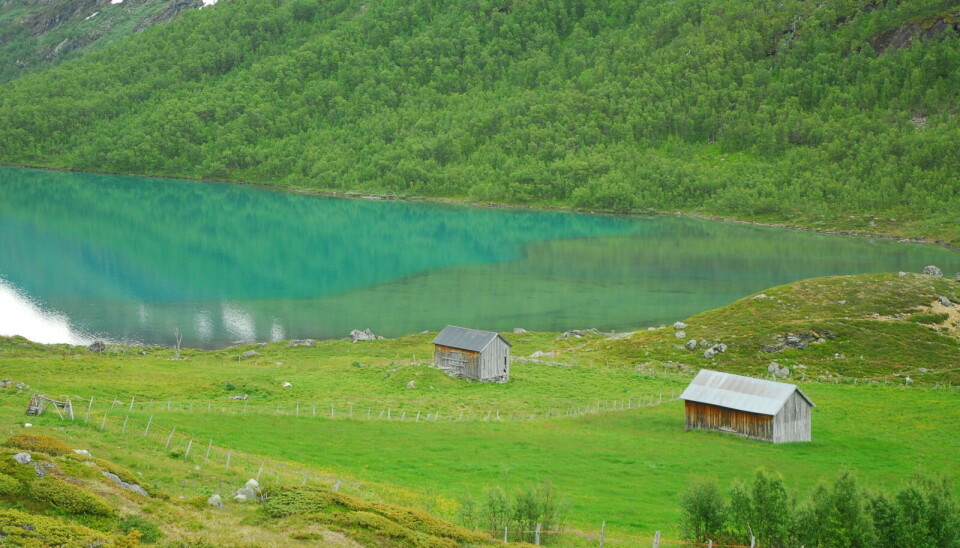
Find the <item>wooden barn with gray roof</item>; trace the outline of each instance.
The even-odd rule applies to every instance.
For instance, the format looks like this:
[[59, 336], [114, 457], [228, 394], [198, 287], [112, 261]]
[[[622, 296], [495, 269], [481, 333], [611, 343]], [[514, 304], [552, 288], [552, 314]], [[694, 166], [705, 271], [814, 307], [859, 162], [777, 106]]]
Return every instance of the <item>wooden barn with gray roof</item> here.
[[811, 420], [814, 403], [796, 385], [702, 369], [679, 398], [685, 400], [686, 430], [713, 430], [732, 433], [751, 438], [779, 443], [805, 441], [811, 441]]
[[437, 336], [433, 342], [435, 346], [435, 364], [452, 376], [488, 382], [505, 382], [509, 380], [510, 343], [496, 332], [484, 331], [448, 325]]

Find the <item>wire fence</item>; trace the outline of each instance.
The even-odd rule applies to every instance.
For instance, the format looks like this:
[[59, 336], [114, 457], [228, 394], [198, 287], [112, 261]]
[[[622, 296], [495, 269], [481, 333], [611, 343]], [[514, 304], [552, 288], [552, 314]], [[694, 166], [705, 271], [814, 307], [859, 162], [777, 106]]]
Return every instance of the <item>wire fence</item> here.
[[414, 403], [389, 404], [357, 401], [321, 402], [295, 401], [252, 401], [248, 399], [214, 400], [183, 400], [129, 397], [91, 397], [71, 396], [75, 413], [86, 421], [102, 412], [201, 413], [233, 416], [250, 414], [340, 420], [377, 420], [421, 423], [454, 422], [519, 422], [576, 417], [607, 412], [617, 412], [657, 406], [677, 400], [680, 395], [659, 393], [611, 400], [598, 400], [592, 403], [538, 408], [507, 408], [481, 409], [466, 407], [448, 409]]
[[[256, 480], [263, 485], [319, 485], [338, 491], [344, 482], [335, 475], [320, 472], [306, 466], [245, 453], [208, 437], [193, 436], [176, 427], [163, 424], [156, 420], [156, 415], [123, 414], [119, 409], [108, 408], [97, 413], [76, 414], [73, 422], [84, 423], [98, 431], [118, 433], [130, 437], [140, 437], [155, 444], [170, 456], [212, 469], [219, 468], [222, 472]], [[651, 546], [655, 548], [666, 547], [699, 546], [722, 548], [758, 548], [754, 545], [721, 544], [710, 542], [700, 543], [662, 537], [659, 530], [650, 535], [633, 534], [611, 530], [604, 521], [599, 530], [579, 530], [573, 529], [541, 530], [539, 524], [535, 530], [513, 529], [506, 527], [502, 530], [476, 529], [489, 534], [496, 542], [524, 542], [540, 545], [558, 544], [606, 548]], [[222, 480], [215, 492], [225, 496], [232, 496], [233, 489], [223, 490]]]

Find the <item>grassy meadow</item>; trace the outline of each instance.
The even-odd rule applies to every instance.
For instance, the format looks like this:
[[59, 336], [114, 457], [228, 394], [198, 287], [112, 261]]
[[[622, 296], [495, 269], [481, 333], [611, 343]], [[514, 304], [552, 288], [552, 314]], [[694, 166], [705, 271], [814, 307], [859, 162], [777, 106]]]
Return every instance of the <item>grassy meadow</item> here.
[[[415, 506], [455, 521], [461, 500], [483, 498], [486, 489], [499, 485], [511, 493], [548, 480], [569, 504], [568, 526], [592, 532], [605, 520], [610, 531], [641, 535], [660, 530], [678, 534], [679, 495], [692, 480], [713, 479], [724, 489], [762, 469], [782, 474], [788, 487], [802, 493], [849, 470], [867, 487], [892, 491], [913, 474], [955, 476], [960, 467], [960, 392], [956, 385], [960, 355], [956, 312], [937, 309], [936, 296], [951, 296], [960, 284], [927, 276], [890, 274], [814, 279], [779, 287], [689, 319], [684, 340], [669, 326], [614, 339], [598, 332], [565, 338], [556, 333], [506, 334], [516, 358], [543, 351], [540, 361], [514, 361], [509, 384], [484, 384], [452, 379], [431, 366], [433, 333], [369, 342], [319, 341], [315, 347], [289, 347], [280, 342], [210, 351], [183, 350], [179, 361], [168, 348], [111, 347], [99, 355], [78, 347], [37, 345], [17, 338], [0, 340], [2, 375], [31, 388], [0, 390], [0, 417], [11, 434], [28, 419], [40, 430], [64, 436], [76, 447], [89, 446], [148, 478], [169, 493], [189, 497], [215, 492], [221, 481], [254, 476], [260, 461], [283, 463], [284, 481], [297, 482], [297, 474], [342, 481], [346, 489]], [[812, 443], [774, 445], [720, 434], [683, 431], [683, 403], [673, 399], [701, 366], [764, 377], [772, 359], [791, 368], [793, 378], [815, 402]], [[77, 421], [66, 424], [54, 415], [23, 417], [27, 400], [34, 391], [74, 396]], [[825, 336], [805, 348], [763, 349], [786, 335], [814, 331]], [[690, 338], [727, 343], [728, 351], [710, 359], [680, 344]], [[228, 471], [224, 465], [228, 449], [235, 459]], [[212, 439], [213, 454], [208, 463], [203, 454]], [[226, 399], [244, 393], [248, 400]], [[150, 421], [150, 436], [141, 435]]]

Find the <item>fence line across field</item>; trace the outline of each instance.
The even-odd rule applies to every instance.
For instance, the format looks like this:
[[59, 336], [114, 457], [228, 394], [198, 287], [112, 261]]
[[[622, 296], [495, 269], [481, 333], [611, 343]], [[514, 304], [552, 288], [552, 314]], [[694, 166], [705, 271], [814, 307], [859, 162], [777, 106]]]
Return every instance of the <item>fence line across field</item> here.
[[[160, 424], [152, 414], [145, 419], [127, 414], [125, 409], [107, 410], [103, 413], [82, 419], [75, 417], [74, 422], [82, 421], [99, 431], [117, 431], [131, 437], [139, 436], [161, 445], [163, 450], [182, 458], [211, 467], [216, 466], [226, 472], [240, 472], [243, 476], [255, 479], [263, 485], [274, 484], [302, 485], [318, 484], [338, 491], [343, 481], [337, 477], [273, 459], [246, 454], [231, 447], [215, 444], [213, 438], [191, 436], [178, 427]], [[588, 544], [601, 548], [619, 546], [665, 548], [669, 546], [701, 546], [709, 548], [760, 548], [754, 545], [735, 545], [692, 542], [661, 538], [659, 530], [652, 537], [611, 531], [604, 521], [600, 529], [595, 531], [569, 530], [542, 530], [538, 524], [535, 530], [510, 530], [508, 526], [501, 530], [477, 529], [490, 534], [496, 540], [530, 540], [538, 546], [546, 538], [567, 535], [579, 538]], [[229, 497], [229, 492], [223, 493], [222, 482], [218, 492]]]
[[252, 414], [341, 419], [435, 422], [493, 421], [514, 422], [581, 416], [591, 414], [654, 407], [676, 400], [678, 395], [658, 393], [649, 395], [609, 400], [598, 400], [594, 403], [540, 408], [513, 409], [507, 408], [482, 409], [470, 408], [441, 409], [411, 404], [394, 405], [369, 403], [284, 401], [280, 402], [252, 402], [248, 400], [213, 401], [205, 400], [141, 399], [132, 396], [128, 401], [117, 396], [99, 399], [95, 396], [87, 398], [75, 396], [74, 404], [85, 410], [84, 418], [86, 422], [94, 408], [115, 410], [165, 412], [210, 413], [233, 415]]

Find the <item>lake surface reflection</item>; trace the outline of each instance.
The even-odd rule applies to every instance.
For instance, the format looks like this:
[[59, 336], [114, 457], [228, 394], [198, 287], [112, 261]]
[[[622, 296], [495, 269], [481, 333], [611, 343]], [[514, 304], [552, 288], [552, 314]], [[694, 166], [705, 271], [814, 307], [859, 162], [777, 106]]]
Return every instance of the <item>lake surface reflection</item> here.
[[907, 270], [918, 271], [927, 264], [937, 264], [946, 272], [960, 271], [960, 253], [941, 248], [674, 217], [630, 217], [452, 206], [426, 203], [336, 199], [272, 191], [259, 187], [2, 168], [0, 182], [0, 334], [21, 334], [37, 341], [81, 343], [95, 337], [150, 344], [172, 344], [175, 328], [184, 332], [184, 346], [219, 347], [233, 343], [298, 338], [338, 338], [365, 326], [386, 337], [440, 328], [449, 323], [496, 330], [525, 329], [558, 330], [589, 327], [624, 330], [678, 320], [777, 284], [820, 275]]

